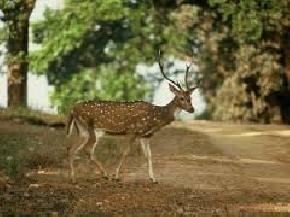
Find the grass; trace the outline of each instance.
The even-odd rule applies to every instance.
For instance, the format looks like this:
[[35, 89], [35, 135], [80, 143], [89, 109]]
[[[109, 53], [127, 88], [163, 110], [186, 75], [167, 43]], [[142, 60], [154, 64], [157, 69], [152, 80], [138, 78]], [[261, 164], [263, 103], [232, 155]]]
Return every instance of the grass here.
[[[28, 124], [15, 124], [14, 121], [0, 121], [0, 170], [3, 169], [6, 175], [13, 179], [18, 179], [22, 177], [28, 169], [67, 167], [67, 148], [68, 144], [81, 142], [75, 136], [69, 139], [65, 137], [65, 133], [63, 129], [57, 129], [47, 126], [39, 126]], [[118, 143], [125, 143], [125, 139], [120, 138], [117, 140], [111, 137], [107, 137], [101, 140], [101, 144], [96, 147], [95, 153], [97, 158], [105, 165], [115, 164], [120, 158], [124, 146]], [[136, 150], [138, 146], [134, 146], [132, 153], [138, 153], [140, 156], [140, 150]], [[81, 156], [82, 161], [86, 161], [87, 157], [85, 156]]]
[[0, 119], [3, 120], [18, 120], [29, 123], [39, 125], [60, 126], [64, 126], [66, 118], [64, 115], [57, 115], [44, 113], [40, 111], [36, 110], [32, 110], [28, 108], [20, 107], [18, 108], [11, 108], [7, 109], [3, 108], [0, 108]]
[[[41, 166], [43, 167], [55, 165], [59, 163], [59, 159], [63, 159], [65, 154], [62, 146], [57, 146], [58, 143], [63, 144], [63, 134], [55, 137], [48, 134], [50, 128], [39, 128], [33, 125], [40, 125], [52, 127], [63, 127], [65, 124], [65, 116], [56, 115], [43, 113], [43, 112], [22, 107], [17, 108], [0, 108], [0, 121], [8, 121], [12, 120], [12, 121], [25, 124], [26, 123], [31, 124], [26, 130], [24, 126], [17, 129], [11, 129], [7, 126], [2, 130], [0, 132], [0, 169], [4, 168], [8, 176], [14, 179], [21, 176], [25, 167], [34, 168]], [[8, 122], [5, 124], [10, 125]]]
[[14, 133], [1, 134], [0, 139], [1, 150], [0, 148], [0, 167], [1, 167], [5, 169], [7, 175], [12, 178], [16, 178], [16, 177], [20, 176], [21, 171], [22, 169], [21, 168], [23, 164], [23, 159], [19, 154], [19, 149], [20, 151], [23, 147], [27, 147], [28, 143], [28, 141], [24, 138], [20, 137], [18, 134]]
[[63, 138], [63, 132], [52, 132], [49, 127], [44, 127], [28, 125], [26, 124], [9, 126], [9, 122], [4, 122], [5, 124], [2, 123], [0, 130], [0, 169], [4, 169], [6, 174], [11, 178], [15, 179], [20, 178], [24, 175], [26, 168], [32, 169], [42, 167], [58, 166], [62, 163], [60, 159], [66, 159], [66, 146], [65, 141]]
[[[32, 169], [52, 167], [62, 167], [67, 166], [66, 162], [67, 158], [67, 147], [69, 143], [79, 143], [76, 138], [67, 139], [62, 128], [56, 130], [54, 123], [64, 123], [64, 117], [55, 115], [45, 114], [38, 111], [30, 110], [23, 107], [18, 109], [0, 109], [0, 169], [4, 169], [6, 174], [13, 179], [20, 177], [24, 174], [26, 169]], [[199, 153], [199, 150], [208, 145], [208, 141], [193, 133], [184, 128], [167, 128], [161, 135], [153, 139], [152, 143], [163, 144], [167, 144], [166, 148], [168, 152], [177, 153], [185, 149], [188, 151], [195, 151]], [[101, 161], [105, 166], [116, 165], [122, 155], [124, 144], [128, 142], [126, 138], [107, 137], [101, 140], [101, 144], [97, 146], [95, 152], [97, 159]], [[139, 162], [138, 158], [143, 156], [140, 146], [134, 144], [129, 155], [134, 155], [134, 161]], [[181, 150], [176, 150], [175, 145], [177, 140], [182, 142]], [[167, 138], [173, 135], [175, 136], [169, 142]], [[82, 155], [82, 161], [88, 158]], [[189, 138], [188, 141], [183, 141], [183, 138]], [[198, 141], [198, 144], [193, 144], [192, 141]]]

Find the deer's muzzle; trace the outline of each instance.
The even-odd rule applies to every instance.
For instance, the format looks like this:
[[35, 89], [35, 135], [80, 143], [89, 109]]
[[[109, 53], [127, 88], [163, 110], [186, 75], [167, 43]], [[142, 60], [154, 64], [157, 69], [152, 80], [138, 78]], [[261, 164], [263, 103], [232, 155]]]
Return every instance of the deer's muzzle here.
[[187, 111], [187, 112], [191, 113], [195, 113], [193, 112], [195, 111], [193, 107], [191, 109], [190, 107]]

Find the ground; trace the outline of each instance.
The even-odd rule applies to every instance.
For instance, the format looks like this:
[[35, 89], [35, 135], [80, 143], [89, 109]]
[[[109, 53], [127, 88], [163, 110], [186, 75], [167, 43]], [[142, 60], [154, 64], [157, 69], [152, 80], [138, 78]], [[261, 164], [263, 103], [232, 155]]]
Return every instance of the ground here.
[[[63, 127], [36, 126], [23, 122], [19, 119], [0, 121], [0, 216], [33, 216], [37, 215], [54, 216], [290, 216], [290, 131], [288, 126], [270, 125], [242, 125], [203, 121], [176, 122], [157, 133], [152, 139], [152, 150], [155, 175], [159, 183], [154, 185], [147, 181], [147, 165], [138, 145], [135, 146], [127, 161], [127, 165], [121, 182], [117, 183], [111, 180], [102, 180], [93, 167], [82, 153], [77, 161], [77, 184], [71, 184], [68, 178], [67, 145], [72, 142], [79, 142], [76, 137], [66, 138]], [[103, 139], [96, 151], [97, 156], [112, 174], [122, 151], [122, 143], [127, 142], [125, 138], [110, 138]]]

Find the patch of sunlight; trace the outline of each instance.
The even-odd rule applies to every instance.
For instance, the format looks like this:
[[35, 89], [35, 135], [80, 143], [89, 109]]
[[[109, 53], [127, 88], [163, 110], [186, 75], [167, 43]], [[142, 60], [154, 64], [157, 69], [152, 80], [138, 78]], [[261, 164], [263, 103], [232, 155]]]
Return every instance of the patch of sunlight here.
[[290, 213], [290, 203], [252, 203], [254, 204], [244, 205], [238, 205], [238, 208], [245, 209], [250, 209], [259, 211], [276, 212], [285, 212]]
[[[202, 123], [199, 129], [200, 130], [205, 133], [216, 133], [224, 131], [224, 128], [220, 127], [211, 127], [205, 126], [207, 127], [202, 126]], [[191, 123], [193, 122], [189, 121], [176, 122], [178, 121], [174, 122], [173, 124], [175, 127], [179, 127], [184, 128], [184, 127], [190, 130], [196, 130], [195, 127], [197, 125], [191, 125]], [[204, 121], [194, 121], [194, 124], [201, 123]]]
[[202, 132], [207, 133], [216, 133], [224, 131], [223, 130], [223, 128], [207, 128], [209, 127], [202, 129]]
[[259, 181], [274, 183], [290, 184], [290, 178], [275, 178], [259, 177], [252, 177], [258, 180]]
[[242, 163], [253, 163], [268, 164], [280, 164], [280, 162], [276, 161], [268, 160], [252, 159], [245, 158], [243, 159], [239, 159], [238, 161]]
[[37, 174], [46, 175], [57, 175], [61, 173], [58, 171], [49, 171], [39, 170], [38, 169]]
[[290, 130], [278, 130], [280, 131], [276, 130], [278, 131], [269, 131], [257, 132], [259, 131], [253, 132], [244, 132], [237, 134], [226, 135], [224, 136], [231, 137], [245, 137], [262, 136], [277, 136], [290, 137]]
[[26, 177], [30, 177], [34, 175], [59, 175], [60, 173], [60, 171], [49, 171], [39, 170], [37, 171], [29, 172], [25, 174]]
[[253, 159], [243, 158], [238, 158], [234, 159], [221, 156], [204, 156], [198, 155], [189, 154], [185, 155], [179, 155], [169, 156], [169, 160], [199, 160], [210, 161], [228, 163], [239, 163], [258, 164], [282, 164], [282, 163], [278, 161], [268, 160]]

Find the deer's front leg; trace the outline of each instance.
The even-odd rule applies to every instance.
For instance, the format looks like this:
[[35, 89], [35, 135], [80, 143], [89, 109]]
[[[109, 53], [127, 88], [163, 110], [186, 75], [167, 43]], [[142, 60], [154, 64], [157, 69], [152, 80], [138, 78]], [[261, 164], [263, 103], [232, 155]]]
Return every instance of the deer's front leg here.
[[133, 138], [130, 138], [130, 140], [122, 154], [122, 156], [117, 168], [116, 167], [116, 172], [115, 179], [118, 180], [119, 180], [119, 174], [120, 170], [122, 167], [126, 158], [130, 151], [131, 144], [134, 143], [136, 138], [135, 137], [131, 137]]
[[125, 160], [127, 156], [130, 151], [130, 144], [128, 145], [127, 146], [123, 152], [121, 159], [116, 169], [116, 173], [115, 178], [117, 180], [119, 180], [119, 174], [121, 167], [122, 167]]
[[144, 154], [147, 159], [148, 163], [148, 172], [150, 180], [154, 183], [157, 183], [154, 176], [152, 162], [152, 156], [149, 140], [148, 138], [143, 138], [141, 139], [140, 140], [142, 149]]

